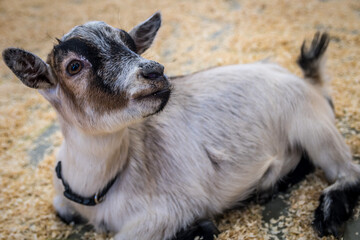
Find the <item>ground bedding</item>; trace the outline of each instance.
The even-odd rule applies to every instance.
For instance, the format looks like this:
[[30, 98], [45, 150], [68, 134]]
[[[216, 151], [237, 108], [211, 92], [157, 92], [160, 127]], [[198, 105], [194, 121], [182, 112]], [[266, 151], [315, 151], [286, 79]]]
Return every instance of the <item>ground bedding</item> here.
[[[161, 10], [163, 17], [163, 25], [153, 47], [143, 56], [163, 64], [167, 75], [184, 74], [211, 67], [239, 63], [249, 63], [267, 58], [280, 64], [300, 76], [301, 72], [295, 63], [303, 38], [311, 39], [315, 31], [327, 31], [331, 36], [331, 42], [329, 47], [327, 68], [332, 80], [333, 95], [338, 128], [350, 146], [356, 161], [360, 159], [360, 0], [307, 0], [299, 1], [283, 0], [265, 1], [237, 0], [193, 1], [189, 0], [175, 1], [159, 0], [137, 1], [126, 0], [90, 1], [77, 0], [55, 1], [36, 0], [30, 1], [0, 1], [0, 49], [11, 46], [20, 47], [33, 52], [45, 59], [47, 54], [56, 42], [55, 37], [60, 37], [74, 26], [90, 20], [101, 20], [126, 30], [149, 17], [157, 10]], [[111, 235], [98, 234], [86, 226], [75, 227], [65, 225], [55, 216], [52, 201], [53, 196], [52, 177], [56, 151], [62, 140], [54, 111], [44, 99], [37, 92], [22, 85], [1, 61], [0, 68], [0, 239], [110, 239]], [[269, 207], [252, 204], [241, 209], [228, 212], [218, 222], [218, 227], [222, 232], [218, 239], [318, 239], [311, 226], [314, 210], [317, 206], [321, 191], [327, 186], [322, 171], [316, 171], [291, 192], [280, 196], [276, 201], [280, 201], [285, 210], [276, 217], [265, 215]], [[360, 226], [358, 232], [353, 232], [353, 238], [346, 234], [345, 239], [356, 239], [360, 231]], [[352, 220], [350, 225], [360, 221]], [[359, 216], [359, 206], [355, 215]]]

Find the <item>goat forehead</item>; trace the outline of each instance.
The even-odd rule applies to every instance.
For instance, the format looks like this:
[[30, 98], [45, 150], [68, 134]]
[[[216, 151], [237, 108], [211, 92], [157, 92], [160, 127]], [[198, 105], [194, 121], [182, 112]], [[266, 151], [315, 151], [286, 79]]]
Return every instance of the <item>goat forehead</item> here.
[[93, 22], [88, 22], [82, 25], [80, 25], [76, 26], [63, 36], [61, 40], [64, 41], [68, 40], [68, 39], [76, 37], [77, 38], [84, 38], [90, 40], [96, 41], [100, 38], [114, 37], [116, 38], [117, 37], [114, 33], [116, 29], [103, 22], [97, 21], [91, 21]]
[[[125, 47], [132, 51], [136, 53], [136, 47], [134, 42], [130, 35], [124, 30], [115, 28], [103, 22], [97, 21], [92, 21], [79, 26], [74, 27], [71, 31], [63, 36], [61, 40], [63, 43], [74, 38], [81, 39], [85, 41], [89, 44], [97, 48], [101, 52], [106, 52], [115, 47], [115, 48], [125, 50], [127, 50], [123, 48]], [[118, 47], [123, 45], [124, 47]]]

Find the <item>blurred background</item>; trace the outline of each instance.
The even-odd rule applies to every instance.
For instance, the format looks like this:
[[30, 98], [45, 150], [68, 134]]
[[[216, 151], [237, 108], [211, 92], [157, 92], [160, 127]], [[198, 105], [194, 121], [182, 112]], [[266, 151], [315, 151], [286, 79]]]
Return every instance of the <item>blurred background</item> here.
[[[295, 62], [304, 39], [310, 40], [316, 31], [327, 31], [331, 36], [327, 66], [328, 72], [332, 79], [333, 94], [338, 127], [353, 151], [355, 161], [359, 161], [360, 143], [360, 0], [304, 0], [300, 1], [286, 0], [215, 0], [211, 1], [203, 0], [149, 0], [145, 1], [127, 0], [108, 0], [100, 1], [70, 0], [56, 1], [34, 0], [0, 0], [0, 50], [10, 46], [23, 48], [36, 54], [45, 59], [58, 38], [75, 26], [91, 20], [101, 20], [113, 26], [127, 30], [146, 19], [156, 11], [161, 11], [163, 24], [153, 45], [143, 56], [163, 64], [167, 75], [178, 75], [222, 65], [254, 62], [267, 58], [282, 65], [297, 75], [301, 73]], [[0, 239], [111, 239], [111, 235], [97, 234], [88, 226], [67, 226], [56, 217], [52, 205], [53, 190], [52, 181], [54, 155], [62, 140], [54, 111], [36, 90], [25, 87], [0, 60]], [[322, 190], [327, 184], [321, 171], [317, 171], [290, 192], [282, 195], [263, 207], [255, 204], [225, 214], [217, 223], [222, 233], [218, 239], [318, 239], [311, 226], [312, 215]], [[346, 226], [345, 239], [360, 239], [359, 207], [355, 216]]]

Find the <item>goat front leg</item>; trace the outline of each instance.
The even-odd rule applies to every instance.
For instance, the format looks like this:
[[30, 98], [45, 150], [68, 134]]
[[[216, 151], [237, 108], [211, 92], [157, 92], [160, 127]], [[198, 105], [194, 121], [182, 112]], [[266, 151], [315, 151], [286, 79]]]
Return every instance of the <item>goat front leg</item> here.
[[60, 195], [55, 196], [53, 203], [53, 205], [56, 211], [57, 215], [64, 223], [69, 224], [73, 222], [75, 224], [80, 224], [85, 223], [88, 221], [79, 214], [69, 205], [67, 201], [63, 196], [59, 194]]
[[343, 138], [329, 118], [317, 119], [311, 119], [301, 119], [302, 123], [301, 128], [297, 127], [296, 133], [299, 138], [302, 147], [306, 150], [314, 164], [324, 170], [327, 179], [334, 183], [324, 190], [320, 198], [320, 203], [315, 212], [313, 226], [320, 236], [324, 236], [332, 234], [336, 237], [340, 237], [343, 233], [343, 228], [344, 222], [350, 218], [355, 207], [360, 194], [360, 165], [356, 164], [352, 161], [352, 156], [349, 148], [346, 144]]
[[64, 223], [68, 224], [72, 223], [79, 224], [87, 222], [88, 221], [84, 218], [77, 212], [75, 210], [70, 204], [68, 199], [66, 199], [63, 195], [63, 188], [61, 183], [58, 178], [54, 174], [54, 185], [56, 194], [53, 201], [53, 205], [56, 211], [57, 215]]
[[212, 221], [207, 219], [204, 219], [196, 221], [193, 224], [181, 230], [181, 231], [177, 232], [176, 237], [171, 240], [185, 240], [194, 239], [198, 238], [204, 240], [214, 240], [215, 236], [216, 238], [220, 232]]

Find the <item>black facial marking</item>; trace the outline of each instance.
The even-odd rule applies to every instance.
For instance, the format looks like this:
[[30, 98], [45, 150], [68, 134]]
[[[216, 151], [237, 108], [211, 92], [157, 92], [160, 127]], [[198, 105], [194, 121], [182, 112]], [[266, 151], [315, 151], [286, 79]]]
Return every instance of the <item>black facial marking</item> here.
[[107, 42], [110, 47], [110, 55], [112, 60], [119, 63], [124, 61], [125, 64], [138, 56], [130, 49], [126, 46], [111, 39], [108, 39]]
[[[95, 76], [92, 80], [89, 78], [91, 85], [103, 92], [108, 93], [113, 93], [113, 91], [109, 85], [109, 81], [110, 82], [114, 80], [115, 76], [108, 75], [106, 80], [103, 76], [98, 76], [98, 70], [100, 69], [104, 70], [101, 72], [106, 72], [104, 60], [100, 55], [100, 50], [85, 40], [78, 38], [73, 38], [68, 40], [67, 40], [54, 47], [54, 51], [55, 55], [59, 55], [63, 56], [65, 54], [58, 54], [56, 53], [62, 51], [66, 53], [69, 52], [73, 52], [77, 54], [86, 58], [90, 62], [92, 66], [92, 70]], [[114, 41], [109, 41], [108, 43], [111, 49], [111, 53], [110, 58], [115, 59], [121, 55], [120, 53], [127, 49], [121, 44]], [[63, 59], [59, 59], [60, 62]], [[112, 74], [117, 74], [116, 72]]]
[[73, 52], [84, 57], [91, 63], [93, 68], [95, 72], [100, 68], [102, 67], [101, 59], [99, 50], [97, 48], [86, 41], [82, 39], [78, 38], [74, 38], [67, 40], [54, 47], [54, 52], [56, 56], [58, 56], [60, 51], [67, 53], [68, 52]]
[[348, 220], [351, 216], [359, 198], [360, 192], [360, 183], [359, 181], [356, 183], [347, 185], [343, 189], [339, 189], [327, 192], [321, 195], [320, 199], [320, 203], [318, 207], [315, 211], [313, 225], [315, 229], [321, 237], [329, 235], [333, 235], [336, 237], [340, 237], [343, 235], [344, 227], [344, 222]]
[[[99, 50], [95, 47], [86, 41], [82, 39], [76, 38], [71, 39], [67, 40], [54, 47], [54, 54], [57, 56], [64, 56], [64, 54], [56, 54], [61, 51], [66, 52], [73, 52], [79, 55], [84, 57], [91, 63], [93, 72], [94, 72], [95, 76], [92, 80], [90, 78], [90, 84], [96, 88], [103, 92], [110, 93], [112, 92], [109, 86], [105, 84], [101, 76], [98, 75], [97, 72], [99, 69], [103, 68], [103, 64], [101, 59]], [[59, 59], [60, 62], [63, 59]]]
[[195, 222], [190, 226], [184, 229], [180, 230], [172, 240], [189, 240], [196, 239], [196, 237], [203, 240], [214, 240], [214, 239], [220, 232], [215, 225], [211, 220], [205, 219], [207, 220], [199, 220]]

